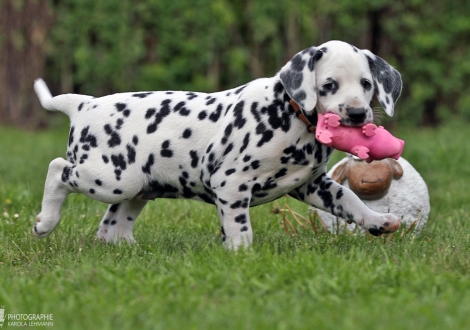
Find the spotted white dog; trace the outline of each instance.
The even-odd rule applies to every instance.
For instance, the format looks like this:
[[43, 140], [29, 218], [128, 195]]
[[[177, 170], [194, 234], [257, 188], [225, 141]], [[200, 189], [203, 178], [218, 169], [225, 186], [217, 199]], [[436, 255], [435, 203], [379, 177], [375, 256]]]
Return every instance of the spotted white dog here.
[[297, 54], [274, 77], [258, 79], [235, 89], [210, 94], [178, 91], [123, 93], [97, 98], [83, 95], [67, 94], [52, 97], [45, 83], [39, 78], [35, 83], [35, 89], [44, 109], [62, 111], [70, 117], [71, 127], [68, 141], [67, 160], [57, 157], [49, 166], [41, 212], [33, 229], [33, 234], [38, 237], [48, 236], [58, 224], [63, 202], [68, 194], [79, 192], [91, 198], [110, 204], [98, 230], [98, 237], [108, 242], [123, 239], [134, 241], [132, 230], [135, 221], [148, 200], [159, 198], [189, 198], [215, 204], [219, 215], [223, 240], [227, 246], [234, 249], [252, 243], [252, 231], [248, 207], [266, 203], [286, 194], [358, 224], [374, 235], [393, 232], [400, 226], [400, 219], [392, 214], [381, 214], [368, 209], [354, 193], [331, 180], [325, 172], [332, 149], [319, 143], [293, 110], [298, 105], [302, 114], [315, 125], [317, 112], [338, 114], [345, 125], [358, 126], [373, 120], [373, 112], [369, 106], [374, 90], [386, 112], [391, 116], [402, 86], [400, 74], [382, 59], [370, 52], [339, 41], [330, 41], [318, 47], [311, 47]]

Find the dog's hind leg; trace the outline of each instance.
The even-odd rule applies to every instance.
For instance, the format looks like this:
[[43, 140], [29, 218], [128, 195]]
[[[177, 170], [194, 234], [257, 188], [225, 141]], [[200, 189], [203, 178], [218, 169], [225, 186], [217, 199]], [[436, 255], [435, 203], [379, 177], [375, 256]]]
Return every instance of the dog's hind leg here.
[[37, 217], [37, 222], [33, 228], [32, 232], [34, 236], [41, 238], [50, 234], [58, 224], [60, 220], [62, 206], [68, 194], [77, 191], [77, 184], [72, 178], [75, 166], [71, 163], [62, 158], [57, 158], [50, 163], [46, 180], [41, 212]]
[[147, 202], [148, 201], [135, 198], [133, 199], [124, 201], [120, 203], [110, 205], [101, 222], [97, 234], [98, 238], [103, 240], [106, 242], [112, 242], [114, 243], [121, 239], [123, 239], [129, 242], [135, 242], [132, 231], [135, 221]]

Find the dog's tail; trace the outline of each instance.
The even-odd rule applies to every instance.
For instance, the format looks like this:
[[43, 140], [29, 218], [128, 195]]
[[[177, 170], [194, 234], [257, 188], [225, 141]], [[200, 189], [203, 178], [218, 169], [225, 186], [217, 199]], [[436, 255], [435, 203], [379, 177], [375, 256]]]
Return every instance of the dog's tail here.
[[92, 96], [73, 94], [64, 94], [53, 97], [43, 79], [39, 78], [35, 80], [34, 87], [36, 93], [43, 108], [52, 111], [60, 111], [66, 114], [71, 118], [76, 112], [80, 111], [83, 106], [85, 102], [93, 98]]

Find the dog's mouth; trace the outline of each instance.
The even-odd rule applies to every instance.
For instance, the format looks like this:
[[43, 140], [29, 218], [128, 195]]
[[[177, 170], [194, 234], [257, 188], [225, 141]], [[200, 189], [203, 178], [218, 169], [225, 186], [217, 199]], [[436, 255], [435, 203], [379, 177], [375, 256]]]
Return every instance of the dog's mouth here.
[[362, 127], [362, 126], [371, 122], [373, 121], [354, 121], [352, 120], [348, 117], [345, 118], [341, 118], [340, 123], [344, 126], [358, 127]]
[[[340, 113], [335, 113], [341, 117], [340, 121], [341, 125], [345, 126], [356, 127], [361, 127], [369, 123], [373, 123], [373, 118], [369, 116], [367, 116], [364, 118], [359, 119], [353, 118], [350, 117]], [[336, 112], [331, 112], [334, 113]]]

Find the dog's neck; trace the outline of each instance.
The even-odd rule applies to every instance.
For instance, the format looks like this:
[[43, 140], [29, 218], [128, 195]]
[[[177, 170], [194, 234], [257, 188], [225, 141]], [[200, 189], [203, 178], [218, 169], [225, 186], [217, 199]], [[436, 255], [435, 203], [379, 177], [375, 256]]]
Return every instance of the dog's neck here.
[[296, 115], [307, 127], [307, 129], [313, 133], [315, 133], [315, 131], [316, 127], [312, 124], [311, 123], [305, 115], [304, 115], [299, 106], [292, 98], [289, 102], [293, 109]]

